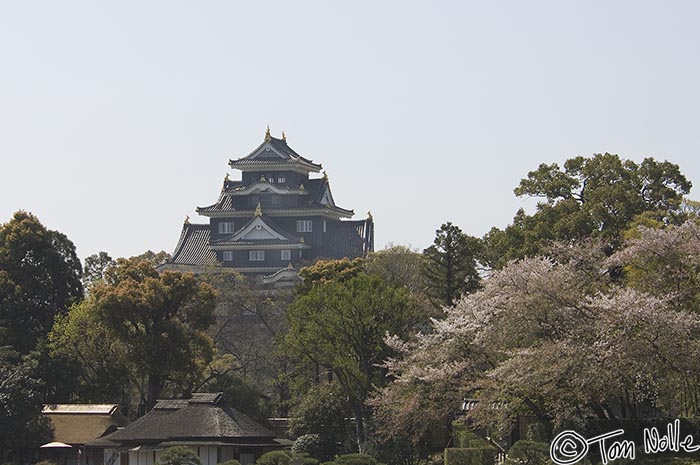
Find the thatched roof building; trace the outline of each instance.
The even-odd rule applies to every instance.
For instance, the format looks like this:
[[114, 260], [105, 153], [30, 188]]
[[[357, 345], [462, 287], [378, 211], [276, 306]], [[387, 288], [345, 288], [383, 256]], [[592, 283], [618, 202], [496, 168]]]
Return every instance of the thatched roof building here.
[[151, 465], [157, 461], [160, 451], [171, 446], [181, 445], [190, 447], [197, 452], [203, 465], [214, 465], [233, 458], [237, 459], [244, 465], [252, 463], [264, 452], [282, 447], [282, 442], [275, 439], [275, 434], [271, 431], [227, 404], [223, 399], [221, 393], [195, 393], [190, 400], [159, 400], [151, 411], [128, 426], [103, 438], [118, 446], [118, 451], [121, 455], [121, 465]]

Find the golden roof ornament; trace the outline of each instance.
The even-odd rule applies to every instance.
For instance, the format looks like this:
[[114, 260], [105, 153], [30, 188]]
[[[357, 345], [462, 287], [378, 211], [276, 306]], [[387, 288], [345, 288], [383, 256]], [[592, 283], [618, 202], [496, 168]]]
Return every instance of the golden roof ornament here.
[[265, 141], [270, 141], [271, 139], [271, 137], [270, 128], [268, 124], [265, 135]]
[[294, 268], [291, 262], [291, 260], [288, 264], [287, 269], [289, 270], [293, 270]]
[[299, 190], [303, 190], [301, 191], [305, 190], [305, 188], [303, 184], [300, 184], [299, 189]]
[[373, 217], [370, 210], [369, 212], [368, 210], [367, 214], [367, 218], [370, 220], [374, 219], [373, 218]]
[[186, 217], [184, 221], [184, 224], [190, 224], [190, 219], [189, 215], [186, 215]]
[[262, 175], [261, 176], [259, 182], [267, 182], [267, 180], [264, 174]]
[[305, 241], [304, 242], [304, 238], [303, 235], [300, 239], [300, 243], [304, 243]]
[[328, 176], [326, 171], [324, 169], [322, 179], [327, 180], [328, 180]]
[[262, 211], [260, 202], [258, 202], [255, 212], [255, 216], [257, 216], [258, 217], [262, 215]]
[[227, 172], [224, 179], [225, 183], [227, 181], [229, 181], [229, 175]]
[[286, 136], [284, 131], [282, 131], [282, 140], [286, 142]]

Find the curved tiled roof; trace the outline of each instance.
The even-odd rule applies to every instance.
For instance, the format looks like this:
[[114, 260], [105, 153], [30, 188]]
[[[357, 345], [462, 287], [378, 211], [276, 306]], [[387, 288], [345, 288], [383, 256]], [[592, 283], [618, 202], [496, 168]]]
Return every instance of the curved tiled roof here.
[[[270, 245], [275, 244], [300, 244], [301, 238], [291, 234], [274, 223], [270, 218], [263, 214], [252, 218], [235, 233], [230, 236], [211, 242], [211, 245], [223, 246], [228, 245], [247, 245], [266, 244]], [[275, 233], [282, 238], [243, 240], [239, 236], [253, 223], [258, 219], [261, 221]]]
[[[306, 165], [310, 168], [316, 171], [322, 169], [322, 165], [314, 163], [313, 161], [302, 156], [297, 153], [287, 144], [285, 140], [270, 137], [248, 155], [238, 159], [229, 161], [229, 165], [232, 167], [250, 165], [263, 165], [267, 164], [272, 165], [286, 164], [290, 163]], [[260, 152], [267, 143], [276, 152], [268, 155], [264, 152]]]
[[184, 223], [180, 238], [170, 261], [170, 263], [191, 265], [213, 265], [217, 263], [216, 253], [209, 248], [210, 236], [210, 226], [207, 224], [196, 224]]
[[342, 221], [338, 223], [333, 241], [325, 241], [319, 255], [324, 258], [333, 258], [338, 259], [346, 257], [350, 259], [364, 256], [368, 253], [374, 251], [374, 224], [372, 219], [369, 218], [364, 220], [358, 220]]

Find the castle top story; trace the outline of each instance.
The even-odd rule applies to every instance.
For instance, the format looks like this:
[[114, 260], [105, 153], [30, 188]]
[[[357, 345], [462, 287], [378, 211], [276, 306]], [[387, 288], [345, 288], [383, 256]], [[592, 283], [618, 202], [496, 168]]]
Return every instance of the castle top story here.
[[373, 250], [374, 223], [370, 213], [364, 220], [351, 220], [355, 211], [336, 205], [327, 175], [312, 177], [311, 173], [321, 173], [322, 165], [300, 155], [288, 145], [285, 134], [278, 138], [272, 137], [268, 126], [263, 142], [248, 155], [228, 162], [231, 168], [241, 172], [241, 180], [232, 180], [226, 175], [216, 204], [196, 208], [197, 214], [209, 218], [209, 224], [194, 224], [186, 220], [178, 243], [166, 268], [198, 272], [214, 265], [256, 276], [262, 282], [274, 280], [276, 276], [293, 273], [300, 267], [322, 258], [333, 259], [362, 257]]

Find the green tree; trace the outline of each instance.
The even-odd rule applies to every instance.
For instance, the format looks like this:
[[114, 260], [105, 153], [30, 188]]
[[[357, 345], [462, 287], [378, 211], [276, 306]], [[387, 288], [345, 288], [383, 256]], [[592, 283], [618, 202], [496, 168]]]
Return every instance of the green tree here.
[[201, 465], [201, 462], [198, 456], [191, 448], [183, 446], [177, 446], [173, 447], [170, 447], [166, 449], [161, 453], [156, 465]]
[[472, 292], [480, 286], [480, 278], [477, 268], [477, 258], [480, 253], [481, 245], [479, 239], [463, 233], [460, 228], [449, 222], [442, 225], [436, 232], [434, 244], [424, 250], [424, 273], [426, 281], [426, 292], [433, 304], [437, 306], [451, 306], [461, 295]]
[[304, 435], [317, 434], [318, 438], [315, 457], [323, 461], [329, 460], [334, 456], [340, 453], [348, 452], [344, 447], [352, 435], [350, 420], [352, 414], [346, 401], [346, 395], [338, 385], [331, 384], [313, 386], [290, 411], [289, 435], [293, 437], [300, 437]]
[[361, 273], [348, 280], [328, 280], [312, 285], [308, 293], [297, 297], [289, 308], [287, 316], [289, 331], [286, 338], [289, 349], [303, 360], [331, 370], [344, 393], [355, 418], [355, 430], [359, 449], [363, 450], [367, 439], [366, 420], [369, 414], [364, 402], [374, 387], [386, 383], [385, 371], [377, 366], [391, 353], [383, 340], [387, 332], [407, 335], [421, 318], [406, 289], [389, 286], [379, 277]]
[[665, 223], [679, 223], [684, 219], [683, 196], [689, 192], [691, 184], [682, 174], [678, 166], [667, 161], [659, 162], [649, 157], [639, 163], [622, 159], [617, 155], [606, 153], [586, 158], [580, 156], [567, 160], [561, 169], [558, 164], [541, 164], [538, 169], [530, 172], [514, 191], [516, 195], [542, 198], [534, 215], [528, 215], [521, 209], [516, 215], [512, 224], [504, 230], [494, 228], [484, 237], [488, 247], [491, 266], [502, 267], [509, 260], [535, 255], [542, 252], [547, 244], [556, 240], [574, 240], [586, 237], [594, 237], [602, 239], [611, 251], [620, 247], [623, 233], [636, 218], [644, 214], [647, 219]]
[[376, 274], [383, 278], [386, 282], [396, 287], [403, 286], [413, 294], [419, 296], [425, 292], [426, 284], [425, 276], [423, 272], [423, 266], [424, 256], [419, 252], [407, 246], [390, 244], [385, 249], [375, 252], [369, 254], [365, 262], [365, 268], [368, 274]]
[[31, 367], [26, 364], [12, 365], [0, 361], [0, 462], [5, 463], [10, 453], [16, 453], [28, 448], [35, 448], [51, 439], [52, 433], [50, 422], [41, 415], [42, 405], [42, 383], [33, 376]]
[[212, 342], [206, 331], [214, 322], [215, 292], [209, 285], [199, 282], [193, 275], [167, 271], [158, 274], [151, 261], [134, 259], [118, 259], [117, 265], [106, 270], [102, 281], [96, 284], [91, 290], [95, 306], [109, 334], [124, 347], [125, 362], [136, 375], [146, 379], [144, 396], [147, 409], [152, 408], [166, 382], [177, 382], [193, 385], [193, 381], [201, 376], [205, 365], [211, 360], [213, 353]]
[[299, 273], [303, 281], [297, 288], [297, 292], [300, 294], [308, 293], [314, 285], [330, 281], [340, 282], [349, 280], [364, 272], [364, 259], [358, 258], [351, 260], [347, 258], [337, 260], [320, 260], [310, 266], [302, 268]]
[[104, 272], [107, 268], [116, 264], [113, 258], [106, 252], [100, 251], [99, 253], [91, 255], [85, 258], [83, 270], [82, 281], [85, 288], [88, 289], [90, 285], [98, 280], [102, 279]]
[[56, 315], [66, 313], [71, 304], [82, 298], [81, 265], [76, 255], [73, 243], [62, 233], [46, 229], [34, 215], [21, 211], [15, 213], [11, 221], [0, 226], [0, 328], [6, 328], [2, 333], [4, 341], [0, 341], [0, 345], [10, 345], [22, 354], [26, 354], [36, 346], [38, 340], [46, 336], [52, 325]]
[[58, 317], [48, 337], [51, 360], [71, 360], [78, 364], [79, 374], [74, 378], [79, 382], [76, 391], [80, 402], [118, 402], [126, 405], [130, 404], [130, 387], [137, 386], [140, 380], [136, 373], [129, 370], [125, 353], [128, 347], [110, 333], [100, 313], [95, 297], [90, 294], [84, 301], [73, 306], [67, 315]]

